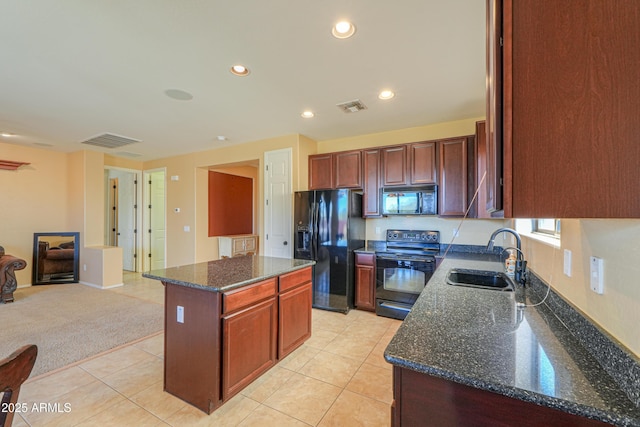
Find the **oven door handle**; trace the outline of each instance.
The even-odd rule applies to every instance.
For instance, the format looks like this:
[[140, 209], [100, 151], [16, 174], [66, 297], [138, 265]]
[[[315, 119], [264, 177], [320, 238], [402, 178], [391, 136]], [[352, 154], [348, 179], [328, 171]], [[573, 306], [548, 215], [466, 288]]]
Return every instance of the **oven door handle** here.
[[381, 302], [383, 303], [379, 303], [380, 307], [396, 310], [400, 311], [407, 312], [407, 313], [411, 311], [411, 308], [409, 308], [391, 303], [385, 302]]
[[400, 261], [412, 261], [428, 263], [434, 263], [436, 259], [426, 258], [410, 258], [412, 259], [397, 257], [392, 257], [378, 256], [375, 258], [379, 260]]

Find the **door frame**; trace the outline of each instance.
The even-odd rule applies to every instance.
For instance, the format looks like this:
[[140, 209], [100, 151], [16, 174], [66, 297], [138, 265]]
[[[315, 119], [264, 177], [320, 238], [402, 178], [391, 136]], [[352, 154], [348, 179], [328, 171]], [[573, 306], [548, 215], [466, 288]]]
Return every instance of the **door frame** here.
[[[143, 173], [140, 170], [104, 165], [105, 175], [105, 188], [107, 192], [105, 195], [108, 203], [109, 191], [109, 183], [108, 170], [115, 170], [130, 173], [134, 175], [138, 185], [136, 193], [135, 202], [136, 206], [140, 207], [142, 205], [143, 195], [142, 187], [141, 186]], [[136, 209], [136, 213], [135, 218], [137, 226], [135, 236], [135, 253], [137, 254], [133, 264], [136, 273], [142, 271], [142, 257], [140, 256], [143, 252], [143, 243], [141, 230], [144, 225], [142, 220], [143, 218], [143, 209]], [[109, 204], [105, 204], [105, 215], [108, 215]], [[107, 225], [109, 219], [105, 216], [105, 228]], [[104, 244], [108, 245], [109, 241], [105, 241]]]

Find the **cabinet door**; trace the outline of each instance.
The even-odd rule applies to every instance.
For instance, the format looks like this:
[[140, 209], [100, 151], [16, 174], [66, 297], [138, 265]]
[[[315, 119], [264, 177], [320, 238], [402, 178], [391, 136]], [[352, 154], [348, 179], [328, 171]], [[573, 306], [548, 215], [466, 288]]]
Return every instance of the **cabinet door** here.
[[275, 364], [276, 360], [278, 310], [276, 298], [271, 298], [234, 314], [223, 317], [222, 322], [223, 333], [222, 342], [222, 397], [225, 401], [235, 394]]
[[356, 253], [355, 280], [355, 304], [358, 309], [368, 310], [372, 311], [375, 310], [375, 254], [364, 254]]
[[435, 184], [437, 179], [436, 156], [436, 142], [422, 142], [409, 144], [410, 183], [414, 185], [427, 184]]
[[407, 185], [407, 148], [406, 144], [401, 146], [387, 147], [381, 149], [382, 157], [382, 186]]
[[313, 155], [309, 157], [309, 190], [324, 189], [330, 189], [334, 188], [333, 175], [333, 162], [332, 153], [327, 154]]
[[467, 177], [468, 170], [467, 153], [467, 138], [443, 141], [439, 142], [439, 158], [441, 167], [440, 172], [439, 201], [439, 216], [464, 216], [468, 206], [467, 190], [468, 192]]
[[279, 297], [279, 335], [278, 352], [280, 360], [298, 347], [311, 336], [312, 312], [312, 284], [310, 281], [305, 284], [283, 293]]
[[244, 239], [244, 249], [245, 253], [252, 252], [253, 254], [257, 254], [257, 236], [249, 236]]
[[475, 146], [476, 160], [475, 164], [477, 169], [476, 180], [478, 188], [478, 192], [475, 204], [477, 214], [477, 218], [491, 218], [491, 214], [487, 209], [487, 164], [486, 129], [486, 121], [481, 121], [476, 123], [476, 142]]
[[372, 150], [364, 150], [363, 155], [364, 183], [363, 208], [363, 217], [380, 216], [380, 194], [379, 190], [380, 182], [380, 152], [377, 148]]
[[239, 238], [233, 238], [231, 239], [232, 243], [232, 256], [237, 256], [235, 255], [243, 254], [245, 250], [245, 238], [241, 237], [237, 237]]
[[335, 188], [362, 188], [362, 177], [361, 164], [362, 152], [358, 150], [359, 151], [339, 152], [333, 154], [334, 159], [335, 181], [334, 179]]
[[[503, 145], [502, 133], [503, 129], [502, 88], [503, 83], [502, 76], [502, 53], [501, 40], [503, 35], [502, 30], [502, 0], [487, 0], [487, 37], [486, 41], [487, 57], [487, 94], [486, 123], [486, 192], [484, 199], [486, 212], [495, 212], [503, 209], [503, 194], [508, 197], [509, 191], [503, 191]], [[509, 161], [510, 157], [505, 154], [504, 160]]]

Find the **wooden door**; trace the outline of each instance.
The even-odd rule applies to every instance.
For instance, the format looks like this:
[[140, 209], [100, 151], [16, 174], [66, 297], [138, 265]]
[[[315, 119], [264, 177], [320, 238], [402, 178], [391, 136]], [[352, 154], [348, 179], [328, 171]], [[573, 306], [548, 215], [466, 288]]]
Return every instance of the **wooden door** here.
[[309, 190], [326, 189], [334, 189], [333, 175], [334, 177], [333, 168], [333, 158], [331, 153], [323, 154], [309, 156]]
[[334, 180], [335, 188], [362, 188], [362, 152], [358, 149], [357, 151], [339, 152], [333, 154], [334, 162], [335, 178]]
[[379, 190], [380, 182], [380, 151], [377, 149], [363, 151], [363, 171], [364, 178], [363, 211], [363, 217], [380, 216], [380, 194]]
[[440, 177], [439, 194], [439, 216], [461, 216], [465, 215], [468, 205], [467, 190], [468, 192], [467, 177], [468, 166], [467, 159], [467, 138], [448, 140], [439, 142]]
[[253, 305], [243, 310], [222, 318], [223, 333], [222, 338], [222, 398], [226, 401], [259, 376], [273, 366], [276, 362], [278, 311], [276, 298], [271, 298], [265, 301]]
[[382, 182], [383, 186], [406, 185], [407, 183], [407, 148], [405, 144], [401, 146], [387, 147], [381, 149], [382, 157]]
[[421, 142], [409, 144], [410, 183], [414, 185], [429, 184], [435, 184], [437, 179], [437, 171], [436, 160], [437, 156], [436, 149], [436, 142]]
[[375, 263], [375, 254], [364, 254], [358, 253], [355, 254], [356, 262], [356, 267], [355, 304], [358, 309], [368, 310], [371, 311], [375, 310]]
[[279, 359], [283, 358], [301, 345], [306, 340], [311, 336], [312, 318], [312, 297], [313, 295], [312, 284], [310, 281], [305, 284], [283, 293], [279, 297], [279, 330], [278, 355]]

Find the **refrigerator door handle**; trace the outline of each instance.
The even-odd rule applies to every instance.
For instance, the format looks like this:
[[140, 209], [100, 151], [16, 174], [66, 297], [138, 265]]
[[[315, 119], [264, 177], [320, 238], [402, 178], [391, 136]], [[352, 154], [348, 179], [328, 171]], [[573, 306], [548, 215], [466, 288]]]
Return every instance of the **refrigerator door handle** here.
[[312, 203], [311, 224], [311, 256], [312, 260], [317, 260], [318, 231], [317, 220], [318, 222], [318, 207], [316, 202]]

